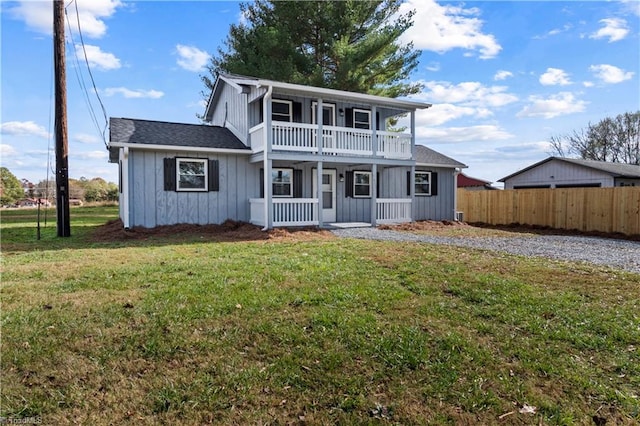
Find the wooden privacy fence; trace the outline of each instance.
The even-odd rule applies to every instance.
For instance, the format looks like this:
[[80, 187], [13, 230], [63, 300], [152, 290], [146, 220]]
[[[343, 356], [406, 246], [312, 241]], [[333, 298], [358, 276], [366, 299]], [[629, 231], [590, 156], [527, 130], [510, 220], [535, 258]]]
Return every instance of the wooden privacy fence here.
[[550, 227], [560, 229], [622, 233], [628, 235], [640, 234], [640, 187], [613, 187], [606, 188], [525, 189], [486, 191], [471, 191], [458, 188], [457, 210], [463, 212], [463, 218], [465, 222], [499, 225], [517, 224]]

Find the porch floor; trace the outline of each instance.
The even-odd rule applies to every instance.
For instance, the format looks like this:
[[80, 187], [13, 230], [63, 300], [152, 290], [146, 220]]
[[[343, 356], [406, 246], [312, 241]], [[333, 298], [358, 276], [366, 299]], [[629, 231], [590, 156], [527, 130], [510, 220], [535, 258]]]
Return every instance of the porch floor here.
[[358, 228], [371, 227], [371, 223], [361, 222], [343, 222], [337, 223], [327, 223], [326, 225], [331, 228], [345, 229], [354, 228]]

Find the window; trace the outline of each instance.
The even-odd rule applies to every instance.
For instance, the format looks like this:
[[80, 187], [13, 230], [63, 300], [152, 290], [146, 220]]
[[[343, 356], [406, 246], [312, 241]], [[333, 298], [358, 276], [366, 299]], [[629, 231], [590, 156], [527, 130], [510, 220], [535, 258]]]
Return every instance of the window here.
[[[331, 126], [335, 126], [335, 105], [333, 104], [323, 103], [323, 125]], [[312, 104], [312, 123], [317, 125], [317, 112], [318, 104], [315, 100]]]
[[292, 101], [285, 100], [273, 99], [272, 102], [272, 121], [279, 121], [292, 122]]
[[357, 109], [353, 109], [353, 127], [360, 129], [371, 129], [371, 123], [370, 125], [371, 117], [371, 111], [367, 110]]
[[207, 159], [186, 159], [176, 158], [176, 179], [177, 183], [176, 188], [177, 191], [208, 191], [207, 165]]
[[431, 172], [415, 172], [415, 195], [431, 195]]
[[371, 172], [354, 171], [354, 189], [353, 193], [354, 197], [371, 197]]
[[273, 197], [293, 197], [293, 169], [272, 169], [272, 187]]

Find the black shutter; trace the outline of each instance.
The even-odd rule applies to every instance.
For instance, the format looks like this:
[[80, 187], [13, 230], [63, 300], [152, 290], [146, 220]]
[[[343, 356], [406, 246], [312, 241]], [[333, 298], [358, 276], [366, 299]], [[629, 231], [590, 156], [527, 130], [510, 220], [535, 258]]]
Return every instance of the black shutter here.
[[376, 197], [379, 198], [380, 196], [380, 187], [381, 189], [380, 182], [380, 174], [378, 171], [376, 174]]
[[353, 128], [354, 127], [353, 112], [353, 108], [346, 108], [345, 111], [345, 127]]
[[293, 117], [292, 115], [293, 122], [301, 123], [302, 121], [302, 103], [298, 102], [293, 102]]
[[264, 116], [264, 107], [262, 99], [258, 102], [259, 106], [259, 123], [264, 123], [266, 120]]
[[410, 196], [411, 194], [411, 171], [407, 171], [406, 174], [407, 192], [407, 196]]
[[353, 171], [348, 171], [346, 172], [345, 173], [345, 197], [353, 197], [354, 181], [354, 175]]
[[218, 160], [209, 160], [208, 181], [208, 191], [219, 191], [219, 164]]
[[380, 119], [380, 113], [377, 111], [376, 110], [375, 125], [376, 130], [381, 130]]
[[300, 169], [294, 169], [293, 174], [293, 197], [296, 198], [302, 198], [303, 196], [303, 187], [302, 170]]
[[164, 191], [176, 191], [176, 158], [164, 158]]
[[260, 198], [264, 198], [264, 169], [262, 168], [260, 168], [259, 175], [259, 180], [260, 194]]
[[437, 196], [438, 194], [438, 174], [435, 172], [431, 172], [431, 180], [430, 184], [431, 186], [431, 190], [430, 194], [433, 196]]

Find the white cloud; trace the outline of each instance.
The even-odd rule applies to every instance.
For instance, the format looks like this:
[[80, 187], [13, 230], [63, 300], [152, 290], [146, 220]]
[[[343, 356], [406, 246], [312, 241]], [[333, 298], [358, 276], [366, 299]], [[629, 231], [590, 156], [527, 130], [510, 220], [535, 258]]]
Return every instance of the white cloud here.
[[555, 68], [547, 68], [547, 71], [540, 76], [539, 81], [542, 85], [548, 86], [553, 85], [568, 85], [573, 84], [568, 77], [568, 75], [564, 70]]
[[479, 126], [461, 127], [433, 128], [425, 127], [416, 128], [416, 135], [419, 140], [429, 145], [441, 143], [453, 143], [474, 142], [511, 139], [513, 135], [495, 125], [477, 125]]
[[17, 152], [14, 147], [8, 144], [0, 144], [0, 156], [2, 157], [6, 157], [13, 156], [17, 154]]
[[80, 133], [81, 134], [76, 134], [73, 139], [78, 142], [85, 144], [95, 144], [101, 142], [101, 140], [97, 136], [88, 134]]
[[8, 135], [29, 136], [34, 136], [42, 138], [49, 138], [49, 134], [43, 126], [39, 125], [32, 121], [26, 121], [22, 122], [18, 121], [12, 121], [0, 124], [0, 133]]
[[506, 92], [507, 86], [485, 86], [481, 83], [477, 82], [463, 82], [455, 85], [449, 82], [431, 81], [427, 82], [421, 81], [427, 90], [416, 96], [429, 102], [459, 103], [465, 106], [496, 107], [503, 106], [518, 100], [517, 96]]
[[616, 84], [631, 79], [635, 73], [630, 71], [626, 72], [619, 68], [612, 65], [604, 64], [597, 65], [593, 65], [588, 68], [593, 73], [595, 77], [599, 79], [603, 82], [609, 84]]
[[179, 44], [175, 46], [179, 58], [177, 61], [178, 65], [184, 69], [190, 71], [198, 72], [203, 70], [207, 63], [210, 56], [208, 52], [199, 49], [193, 46], [187, 46]]
[[500, 70], [494, 75], [493, 79], [496, 81], [504, 80], [510, 77], [513, 77], [513, 73], [509, 71], [504, 70]]
[[104, 159], [108, 157], [108, 153], [105, 149], [100, 151], [77, 152], [72, 155], [73, 158], [88, 160]]
[[[105, 35], [107, 27], [104, 20], [114, 14], [117, 8], [123, 6], [120, 0], [91, 0], [89, 1], [78, 1], [78, 15], [83, 36], [91, 38], [99, 38]], [[28, 27], [34, 31], [49, 35], [52, 34], [53, 20], [53, 10], [51, 1], [38, 1], [22, 0], [14, 7], [10, 9], [10, 13], [16, 18], [25, 22]], [[68, 15], [68, 19], [74, 33], [78, 31], [77, 26], [76, 6], [68, 6], [66, 9]]]
[[478, 18], [480, 10], [476, 8], [465, 9], [461, 6], [441, 5], [434, 0], [408, 0], [400, 5], [399, 13], [405, 14], [412, 10], [416, 11], [413, 19], [414, 25], [406, 31], [403, 37], [403, 42], [412, 41], [417, 49], [433, 51], [440, 53], [444, 53], [452, 49], [459, 48], [466, 49], [468, 53], [478, 51], [480, 59], [487, 59], [496, 57], [502, 48], [493, 35], [482, 33], [483, 21]]
[[589, 87], [593, 87], [594, 85], [594, 83], [590, 81], [585, 81], [581, 84], [583, 84], [583, 86], [589, 88]]
[[588, 102], [576, 99], [572, 93], [568, 92], [561, 92], [546, 99], [539, 96], [529, 96], [530, 105], [524, 107], [521, 111], [517, 113], [517, 117], [540, 117], [548, 119], [563, 115], [580, 112], [584, 111]]
[[472, 116], [476, 118], [484, 118], [493, 114], [492, 112], [485, 108], [478, 108], [459, 106], [448, 104], [436, 104], [427, 109], [417, 111], [416, 116], [416, 126], [437, 126], [449, 121], [465, 116]]
[[609, 43], [621, 40], [625, 38], [629, 32], [626, 20], [618, 18], [608, 18], [598, 21], [604, 26], [597, 31], [589, 36], [589, 37], [593, 39], [597, 39], [608, 38]]
[[439, 62], [435, 62], [431, 61], [426, 67], [427, 70], [429, 71], [436, 72], [440, 70], [441, 68], [441, 66]]
[[79, 58], [83, 58], [86, 50], [86, 58], [90, 66], [104, 71], [109, 70], [118, 69], [121, 67], [120, 60], [115, 55], [101, 51], [100, 47], [86, 44], [84, 50], [83, 49], [82, 45], [78, 44], [74, 47], [76, 48], [76, 54]]
[[160, 98], [165, 95], [163, 92], [155, 90], [133, 90], [122, 87], [118, 87], [116, 88], [108, 88], [104, 90], [105, 96], [113, 96], [119, 94], [126, 98], [147, 98], [156, 99]]

